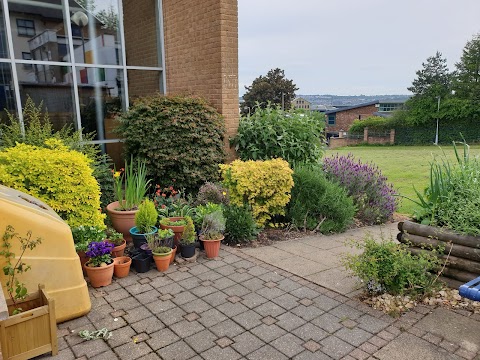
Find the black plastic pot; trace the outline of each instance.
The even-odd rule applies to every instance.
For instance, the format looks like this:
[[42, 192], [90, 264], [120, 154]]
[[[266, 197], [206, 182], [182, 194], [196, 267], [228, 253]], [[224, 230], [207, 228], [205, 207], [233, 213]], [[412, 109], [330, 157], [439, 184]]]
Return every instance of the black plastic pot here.
[[151, 266], [152, 260], [152, 256], [145, 253], [141, 253], [132, 258], [132, 264], [134, 268], [137, 273], [144, 273], [149, 271]]
[[159, 228], [153, 227], [151, 232], [146, 234], [140, 233], [138, 231], [136, 227], [132, 227], [129, 231], [132, 238], [133, 242], [135, 248], [140, 248], [141, 245], [146, 243], [147, 242], [146, 237], [146, 235], [153, 234], [157, 232]]
[[190, 258], [194, 256], [195, 254], [195, 249], [197, 245], [196, 243], [191, 243], [193, 244], [180, 244], [181, 248], [181, 256], [184, 258]]

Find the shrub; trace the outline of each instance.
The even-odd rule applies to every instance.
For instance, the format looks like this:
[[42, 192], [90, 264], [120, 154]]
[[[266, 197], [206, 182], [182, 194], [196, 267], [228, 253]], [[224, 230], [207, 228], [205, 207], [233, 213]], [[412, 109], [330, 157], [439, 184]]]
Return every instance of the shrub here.
[[300, 228], [319, 231], [323, 233], [341, 232], [348, 228], [353, 222], [355, 211], [352, 199], [343, 188], [338, 185], [327, 180], [321, 168], [319, 167], [304, 167], [296, 167], [293, 177], [295, 185], [292, 190], [292, 198], [288, 207], [288, 216], [294, 225]]
[[390, 130], [392, 125], [390, 119], [377, 116], [371, 116], [361, 120], [355, 120], [348, 130], [349, 133], [356, 134], [363, 134], [365, 127], [368, 127], [369, 131], [378, 132], [382, 132]]
[[360, 160], [356, 161], [351, 153], [346, 156], [341, 156], [337, 155], [326, 159], [325, 157], [323, 167], [328, 179], [336, 181], [347, 190], [348, 194], [353, 197], [354, 203], [357, 209], [356, 217], [362, 222], [366, 224], [378, 224], [383, 223], [390, 219], [396, 207], [396, 194], [392, 184], [387, 183], [387, 179], [375, 165], [371, 164], [362, 164]]
[[220, 184], [209, 182], [207, 182], [201, 186], [198, 192], [196, 199], [195, 204], [200, 205], [205, 205], [208, 203], [220, 204], [227, 205], [229, 201], [228, 196], [227, 190]]
[[232, 244], [246, 243], [255, 239], [258, 233], [257, 227], [251, 211], [247, 206], [239, 206], [231, 204], [224, 208], [224, 214], [226, 222], [225, 227], [225, 243]]
[[100, 201], [102, 210], [105, 210], [106, 206], [111, 203], [115, 201], [114, 181], [114, 177], [112, 175], [113, 162], [108, 154], [104, 154], [97, 157], [94, 163], [93, 168], [93, 176], [96, 178], [101, 190], [101, 194]]
[[195, 228], [192, 217], [186, 216], [184, 221], [186, 222], [185, 226], [183, 234], [182, 232], [182, 237], [180, 242], [183, 244], [191, 244], [195, 242]]
[[92, 242], [99, 242], [103, 241], [106, 237], [106, 232], [101, 227], [95, 226], [85, 226], [81, 225], [76, 227], [71, 228], [72, 235], [76, 251], [86, 251], [89, 243]]
[[99, 186], [93, 175], [90, 166], [91, 160], [84, 154], [70, 150], [62, 144], [61, 140], [51, 139], [46, 141], [47, 148], [21, 144], [0, 152], [0, 183], [4, 185], [27, 193], [44, 201], [66, 221], [70, 226], [74, 227], [79, 225], [104, 227], [103, 220], [105, 216], [100, 213], [100, 191]]
[[207, 204], [203, 205], [199, 205], [195, 207], [195, 214], [193, 217], [194, 223], [196, 227], [197, 228], [201, 228], [203, 221], [204, 217], [208, 214], [210, 214], [219, 211], [223, 211], [222, 206], [222, 205], [214, 203], [208, 202]]
[[231, 140], [241, 160], [266, 160], [281, 157], [293, 165], [297, 163], [317, 163], [321, 158], [323, 152], [322, 148], [324, 137], [323, 133], [324, 127], [324, 121], [320, 114], [295, 111], [286, 112], [270, 106], [264, 109], [258, 108], [253, 115], [241, 118], [237, 135]]
[[370, 236], [365, 237], [367, 238], [352, 243], [352, 246], [363, 251], [360, 255], [346, 254], [343, 262], [345, 267], [362, 280], [368, 287], [371, 292], [387, 292], [393, 294], [407, 294], [412, 295], [423, 294], [427, 294], [435, 288], [436, 284], [435, 277], [429, 272], [437, 269], [440, 264], [440, 260], [434, 254], [425, 252], [418, 255], [414, 255], [408, 251], [408, 245], [382, 239], [382, 242], [377, 242]]
[[154, 204], [152, 200], [145, 199], [139, 206], [138, 211], [135, 215], [135, 222], [138, 232], [144, 234], [148, 233], [152, 231], [152, 227], [154, 227], [157, 222], [158, 214]]
[[223, 138], [225, 130], [223, 118], [216, 110], [201, 99], [192, 97], [170, 96], [156, 95], [137, 99], [127, 112], [119, 117], [120, 124], [119, 131], [125, 140], [125, 147], [128, 156], [132, 155], [146, 161], [148, 172], [154, 179], [156, 183], [163, 184], [175, 178], [177, 188], [184, 188], [189, 192], [196, 192], [202, 183], [218, 179], [218, 164], [223, 162], [225, 158]]
[[285, 215], [285, 207], [288, 203], [290, 199], [290, 191], [293, 185], [292, 172], [287, 162], [283, 158], [263, 161], [246, 161], [236, 160], [228, 165], [222, 164], [220, 166], [224, 182], [229, 192], [231, 203], [241, 206], [245, 203], [249, 204], [252, 208], [253, 215], [258, 225], [263, 226], [273, 215]]

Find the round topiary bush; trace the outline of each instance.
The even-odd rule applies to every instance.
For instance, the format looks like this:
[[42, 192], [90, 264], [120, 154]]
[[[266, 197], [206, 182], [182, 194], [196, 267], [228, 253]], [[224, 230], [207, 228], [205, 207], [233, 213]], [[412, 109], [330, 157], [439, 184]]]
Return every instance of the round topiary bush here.
[[120, 115], [118, 131], [125, 140], [126, 152], [128, 157], [133, 156], [145, 160], [147, 165], [147, 171], [157, 184], [170, 183], [175, 178], [176, 187], [195, 192], [204, 182], [219, 180], [218, 164], [225, 161], [224, 143], [225, 125], [221, 115], [203, 99], [194, 97], [156, 95], [137, 99], [127, 112]]
[[293, 175], [294, 185], [291, 194], [291, 200], [288, 207], [288, 216], [291, 220], [293, 224], [299, 228], [319, 231], [323, 233], [341, 232], [346, 230], [348, 226], [352, 224], [355, 213], [355, 209], [352, 198], [348, 196], [347, 191], [337, 184], [327, 180], [321, 168], [316, 167], [296, 167]]

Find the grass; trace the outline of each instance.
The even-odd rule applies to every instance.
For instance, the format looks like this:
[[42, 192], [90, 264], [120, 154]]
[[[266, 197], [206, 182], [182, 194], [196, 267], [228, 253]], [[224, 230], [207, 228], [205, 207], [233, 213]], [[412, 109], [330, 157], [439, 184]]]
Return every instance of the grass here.
[[[439, 147], [433, 146], [365, 146], [341, 148], [332, 150], [328, 149], [325, 156], [330, 156], [335, 154], [346, 155], [351, 152], [355, 157], [363, 162], [372, 162], [378, 166], [382, 172], [395, 187], [399, 194], [416, 200], [417, 198], [413, 186], [422, 193], [429, 182], [430, 164], [434, 157], [446, 155], [452, 164], [456, 164], [453, 146], [445, 146]], [[397, 212], [404, 214], [411, 215], [417, 206], [416, 204], [404, 198], [400, 198]], [[470, 146], [470, 155], [475, 156], [480, 155], [480, 145]]]

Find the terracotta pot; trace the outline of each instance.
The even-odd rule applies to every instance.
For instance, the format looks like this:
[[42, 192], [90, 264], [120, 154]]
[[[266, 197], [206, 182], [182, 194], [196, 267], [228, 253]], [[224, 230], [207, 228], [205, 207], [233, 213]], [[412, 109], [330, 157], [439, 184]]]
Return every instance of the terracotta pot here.
[[[123, 243], [121, 245], [115, 246], [112, 250], [112, 257], [123, 257], [124, 255], [124, 251], [126, 247], [126, 241], [127, 240], [123, 239]], [[109, 243], [113, 243], [111, 241], [107, 240]]]
[[84, 268], [84, 265], [89, 259], [86, 255], [84, 251], [77, 251], [77, 255], [79, 256], [82, 269], [84, 276], [86, 275], [86, 272]]
[[224, 238], [224, 236], [223, 235], [220, 239], [210, 240], [204, 240], [202, 235], [201, 237], [200, 235], [200, 239], [203, 243], [207, 258], [213, 258], [218, 257], [220, 248], [221, 242]]
[[135, 226], [135, 215], [138, 210], [125, 211], [117, 210], [120, 208], [118, 200], [107, 205], [106, 209], [111, 220], [112, 225], [117, 232], [121, 232], [124, 236], [124, 239], [128, 242], [132, 240], [131, 236], [129, 232], [130, 229]]
[[[174, 236], [174, 244], [177, 245], [178, 245], [184, 231], [185, 226], [172, 226], [164, 225], [160, 224], [160, 228], [163, 229], [172, 229], [175, 235]], [[172, 218], [167, 218], [171, 221], [185, 220], [184, 219], [184, 217], [170, 217]]]
[[97, 287], [106, 286], [111, 284], [114, 270], [114, 262], [113, 262], [105, 267], [88, 267], [88, 263], [84, 264], [84, 268], [90, 281], [92, 287], [97, 288]]
[[168, 252], [170, 253], [163, 254], [159, 254], [153, 253], [153, 257], [158, 271], [164, 272], [164, 271], [168, 270], [170, 264], [170, 260], [172, 255], [172, 251]]
[[114, 258], [114, 275], [118, 278], [122, 278], [128, 276], [132, 260], [130, 257], [126, 256], [121, 256], [123, 257], [118, 257]]
[[173, 264], [174, 263], [177, 250], [177, 246], [175, 244], [174, 247], [172, 249], [172, 255], [170, 260], [170, 264]]

